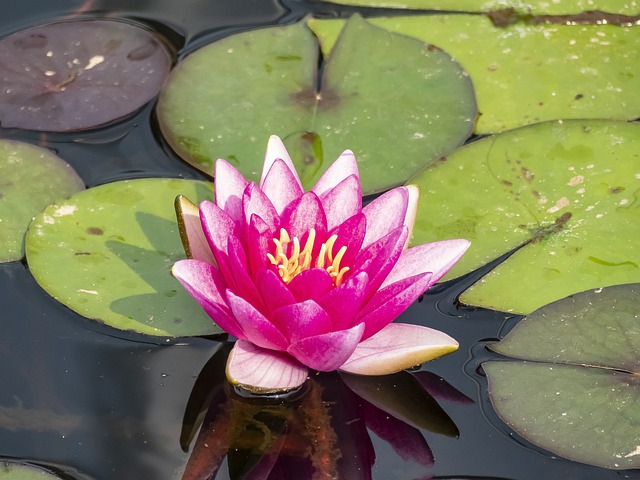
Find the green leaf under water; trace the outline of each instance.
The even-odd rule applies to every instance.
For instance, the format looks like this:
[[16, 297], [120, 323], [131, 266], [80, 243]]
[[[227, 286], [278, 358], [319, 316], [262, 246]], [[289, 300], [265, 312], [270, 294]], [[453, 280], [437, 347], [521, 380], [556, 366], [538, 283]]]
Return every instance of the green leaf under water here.
[[14, 463], [0, 461], [0, 480], [51, 480], [60, 479], [61, 477], [52, 474], [39, 467]]
[[[518, 24], [497, 28], [487, 16], [464, 14], [378, 18], [370, 19], [371, 23], [393, 32], [404, 34], [438, 46], [449, 54], [464, 67], [472, 79], [476, 92], [479, 114], [475, 132], [479, 134], [499, 132], [538, 122], [556, 119], [584, 118], [630, 120], [640, 117], [640, 29], [607, 24], [595, 25]], [[320, 39], [325, 55], [331, 49], [345, 20], [313, 20], [309, 24]]]
[[430, 167], [412, 181], [422, 189], [413, 239], [414, 244], [459, 237], [471, 240], [471, 247], [445, 278], [453, 278], [474, 270], [521, 245], [525, 245], [461, 296], [463, 303], [509, 312], [528, 313], [548, 303], [586, 289], [640, 281], [640, 259], [637, 254], [640, 230], [640, 125], [622, 122], [574, 120], [539, 124], [485, 138], [461, 148], [444, 161]]
[[225, 157], [253, 181], [259, 177], [268, 135], [276, 134], [283, 138], [306, 187], [311, 186], [343, 150], [352, 149], [358, 158], [364, 193], [373, 193], [400, 184], [420, 169], [451, 151], [465, 140], [473, 127], [476, 111], [473, 88], [467, 75], [447, 54], [422, 42], [375, 27], [355, 15], [347, 24], [331, 55], [326, 58], [318, 86], [318, 41], [303, 21], [290, 26], [266, 28], [234, 35], [199, 49], [175, 68], [159, 99], [158, 116], [163, 134], [177, 153], [198, 168], [211, 173], [216, 159]]
[[26, 243], [27, 259], [35, 279], [49, 294], [76, 312], [119, 329], [160, 336], [184, 336], [214, 334], [221, 332], [171, 274], [171, 267], [178, 260], [185, 257], [174, 213], [173, 200], [179, 194], [184, 194], [197, 203], [212, 196], [211, 185], [203, 182], [174, 179], [143, 179], [110, 183], [78, 193], [65, 202], [53, 204], [36, 217], [29, 230]]
[[20, 260], [24, 255], [24, 238], [32, 218], [53, 201], [66, 198], [78, 191], [84, 189], [84, 182], [68, 164], [48, 150], [25, 143], [0, 139], [0, 262]]
[[528, 361], [490, 361], [483, 364], [488, 380], [491, 401], [501, 419], [527, 440], [554, 453], [573, 460], [614, 469], [640, 468], [640, 300], [640, 284], [629, 284], [593, 290], [577, 294], [545, 306], [524, 319], [500, 342], [489, 347], [499, 353]]

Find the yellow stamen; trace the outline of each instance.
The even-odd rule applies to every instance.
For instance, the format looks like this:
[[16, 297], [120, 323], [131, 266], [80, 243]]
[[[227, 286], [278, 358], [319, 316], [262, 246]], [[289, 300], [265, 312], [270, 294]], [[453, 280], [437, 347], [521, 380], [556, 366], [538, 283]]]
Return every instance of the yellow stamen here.
[[316, 268], [324, 268], [333, 280], [334, 285], [338, 286], [343, 282], [345, 274], [349, 271], [349, 267], [339, 267], [347, 249], [346, 245], [342, 246], [334, 257], [334, 246], [339, 236], [333, 235], [322, 244], [317, 256], [313, 259], [313, 253], [316, 237], [315, 229], [310, 229], [304, 246], [301, 251], [300, 239], [296, 237], [291, 238], [289, 234], [285, 229], [281, 227], [279, 238], [273, 238], [275, 253], [267, 253], [268, 261], [277, 267], [279, 276], [287, 284], [298, 274], [311, 268], [314, 263]]

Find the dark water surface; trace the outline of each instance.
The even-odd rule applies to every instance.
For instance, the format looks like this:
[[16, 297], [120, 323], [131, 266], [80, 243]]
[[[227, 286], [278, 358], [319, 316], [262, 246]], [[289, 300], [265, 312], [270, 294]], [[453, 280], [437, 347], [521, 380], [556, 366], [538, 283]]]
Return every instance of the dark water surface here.
[[[183, 420], [189, 403], [208, 393], [192, 394], [198, 375], [223, 344], [213, 339], [197, 338], [166, 340], [119, 332], [79, 316], [49, 297], [35, 282], [23, 262], [0, 265], [0, 458], [22, 460], [55, 468], [71, 479], [177, 479], [189, 456], [180, 445], [185, 443]], [[458, 438], [422, 430], [423, 435], [434, 454], [434, 466], [428, 467], [403, 460], [386, 442], [370, 432], [376, 457], [371, 476], [380, 480], [441, 478], [454, 479], [640, 479], [639, 471], [615, 472], [561, 459], [528, 444], [499, 421], [487, 400], [485, 380], [478, 365], [491, 356], [483, 344], [504, 334], [518, 320], [504, 314], [455, 307], [455, 297], [469, 279], [453, 284], [439, 286], [405, 312], [400, 321], [432, 326], [447, 332], [459, 341], [461, 349], [422, 368], [439, 376], [473, 401], [461, 402], [443, 399], [437, 401], [460, 431]], [[104, 0], [91, 3], [68, 0], [3, 1], [0, 36], [73, 14], [84, 6], [89, 8], [85, 15], [123, 17], [146, 25], [164, 35], [181, 56], [208, 42], [245, 28], [296, 21], [310, 12], [325, 15], [346, 14], [353, 11], [313, 2], [264, 0]], [[130, 119], [100, 130], [87, 133], [53, 135], [0, 129], [0, 137], [21, 140], [49, 147], [75, 167], [89, 187], [120, 179], [158, 176], [205, 177], [177, 158], [159, 137], [151, 104]], [[330, 390], [336, 379], [328, 374], [317, 379]], [[229, 478], [227, 462], [215, 478]], [[289, 479], [305, 480], [291, 470]]]

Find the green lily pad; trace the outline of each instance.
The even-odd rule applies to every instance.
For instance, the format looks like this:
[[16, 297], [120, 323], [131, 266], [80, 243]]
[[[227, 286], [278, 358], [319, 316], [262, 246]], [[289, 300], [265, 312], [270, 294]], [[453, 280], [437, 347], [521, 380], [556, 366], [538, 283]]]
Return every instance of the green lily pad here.
[[[458, 61], [470, 75], [476, 91], [479, 115], [475, 131], [479, 134], [499, 132], [542, 121], [557, 119], [584, 118], [630, 120], [640, 117], [640, 32], [639, 28], [604, 25], [515, 24], [502, 28], [496, 27], [487, 16], [462, 14], [380, 18], [370, 19], [372, 23], [390, 31], [404, 34], [437, 45]], [[310, 20], [310, 25], [320, 39], [325, 54], [330, 51], [344, 20], [314, 20]]]
[[631, 284], [587, 291], [555, 302], [540, 309], [521, 321], [504, 339], [490, 348], [501, 354], [530, 361], [524, 362], [490, 361], [482, 364], [488, 378], [491, 402], [501, 418], [525, 439], [554, 453], [573, 460], [613, 469], [640, 468], [640, 313], [640, 284]]
[[66, 198], [78, 191], [84, 189], [84, 182], [68, 164], [48, 150], [25, 143], [0, 139], [0, 232], [0, 262], [20, 260], [24, 255], [24, 238], [32, 218], [53, 201]]
[[60, 479], [60, 477], [52, 474], [39, 467], [17, 464], [18, 463], [0, 462], [0, 480], [49, 480]]
[[212, 198], [211, 184], [196, 181], [173, 179], [142, 179], [110, 183], [76, 194], [67, 201], [51, 205], [33, 220], [27, 236], [26, 245], [27, 259], [32, 273], [39, 284], [52, 296], [76, 312], [119, 329], [160, 336], [184, 336], [214, 334], [222, 332], [170, 274], [174, 262], [185, 257], [174, 213], [173, 200], [179, 194], [183, 194], [198, 202], [206, 198]]
[[560, 1], [538, 0], [326, 0], [330, 3], [359, 6], [395, 8], [471, 12], [488, 12], [505, 9], [513, 9], [523, 14], [544, 14], [557, 15], [572, 14], [594, 10], [627, 15], [634, 15], [640, 12], [640, 7], [637, 3], [626, 0], [564, 0]]
[[272, 133], [283, 138], [305, 185], [311, 186], [343, 150], [352, 149], [358, 158], [364, 193], [377, 192], [401, 183], [425, 166], [451, 151], [467, 138], [473, 126], [476, 110], [473, 88], [467, 75], [447, 54], [422, 42], [377, 28], [354, 15], [344, 29], [332, 53], [324, 63], [321, 83], [318, 87], [318, 41], [303, 21], [290, 26], [268, 28], [237, 34], [197, 50], [174, 69], [159, 99], [158, 116], [163, 133], [176, 152], [199, 169], [211, 173], [216, 158], [226, 158], [251, 179], [257, 179], [262, 165], [267, 138]]
[[465, 238], [471, 241], [471, 247], [445, 278], [453, 278], [469, 272], [520, 246], [525, 245], [460, 297], [463, 303], [509, 312], [528, 313], [548, 303], [586, 289], [640, 281], [638, 242], [640, 234], [640, 124], [608, 121], [584, 121], [572, 120], [539, 124], [485, 138], [461, 148], [446, 160], [430, 167], [411, 181], [421, 187], [421, 198], [412, 242], [418, 244], [449, 238]]

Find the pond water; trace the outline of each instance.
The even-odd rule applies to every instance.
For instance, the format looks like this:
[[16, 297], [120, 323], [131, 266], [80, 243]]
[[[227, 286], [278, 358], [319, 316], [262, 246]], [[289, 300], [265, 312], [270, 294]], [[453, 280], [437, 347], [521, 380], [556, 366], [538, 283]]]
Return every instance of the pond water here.
[[[34, 281], [25, 263], [15, 262], [0, 265], [1, 336], [0, 341], [0, 458], [44, 465], [67, 479], [178, 479], [198, 436], [191, 427], [200, 406], [222, 395], [237, 402], [245, 401], [215, 384], [224, 369], [224, 344], [220, 338], [159, 339], [120, 332], [79, 316], [49, 297]], [[434, 456], [433, 466], [405, 460], [384, 440], [371, 430], [368, 437], [349, 436], [351, 431], [342, 428], [354, 419], [334, 406], [332, 425], [338, 435], [344, 432], [342, 457], [354, 466], [360, 464], [348, 453], [372, 441], [376, 459], [369, 472], [352, 473], [348, 478], [403, 479], [445, 478], [450, 479], [640, 479], [640, 471], [617, 472], [575, 463], [542, 451], [519, 437], [498, 419], [487, 399], [487, 385], [479, 364], [493, 355], [484, 348], [485, 343], [501, 337], [515, 324], [519, 317], [456, 306], [455, 296], [480, 275], [475, 274], [452, 283], [437, 286], [401, 316], [400, 321], [426, 325], [445, 331], [460, 342], [459, 351], [423, 366], [421, 370], [437, 375], [459, 393], [433, 397], [459, 432], [458, 436], [437, 433], [443, 415], [434, 421], [434, 428], [420, 430]], [[108, 0], [89, 2], [66, 0], [24, 0], [3, 5], [0, 35], [77, 13], [132, 19], [162, 33], [181, 55], [202, 45], [245, 28], [297, 21], [310, 13], [328, 16], [347, 15], [354, 10], [310, 2], [258, 0], [246, 1], [174, 0]], [[151, 103], [131, 118], [104, 129], [75, 134], [47, 134], [1, 129], [0, 137], [21, 140], [50, 148], [75, 168], [89, 187], [121, 179], [160, 176], [205, 179], [203, 175], [176, 157], [160, 138]], [[236, 444], [235, 455], [224, 461], [215, 479], [237, 478], [238, 464], [252, 459]], [[342, 385], [336, 375], [321, 375], [313, 380], [340, 404]], [[282, 477], [305, 480], [294, 468]], [[279, 428], [274, 418], [263, 420], [274, 432]]]

